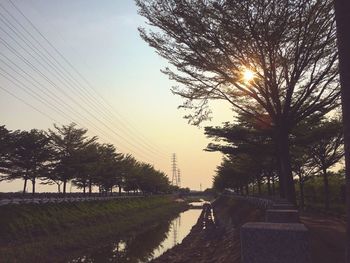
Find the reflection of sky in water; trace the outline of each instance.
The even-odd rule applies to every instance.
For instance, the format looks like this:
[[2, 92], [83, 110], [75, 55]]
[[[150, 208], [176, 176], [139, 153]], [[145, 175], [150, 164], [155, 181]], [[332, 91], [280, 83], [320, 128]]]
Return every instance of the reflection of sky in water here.
[[83, 262], [87, 263], [102, 262], [116, 262], [121, 263], [125, 262], [140, 263], [147, 262], [159, 256], [169, 249], [178, 244], [188, 235], [193, 226], [197, 221], [201, 212], [201, 209], [191, 209], [179, 214], [174, 220], [161, 222], [140, 233], [130, 233], [130, 235], [118, 241], [114, 240], [104, 245], [102, 243], [100, 247], [96, 247], [87, 254], [74, 259], [68, 262], [75, 263]]
[[170, 228], [168, 233], [168, 237], [159, 245], [159, 247], [154, 250], [153, 258], [155, 258], [159, 256], [169, 249], [171, 248], [177, 244], [181, 243], [182, 241], [189, 233], [194, 224], [196, 223], [201, 212], [201, 210], [197, 209], [192, 209], [186, 211], [182, 213], [175, 219], [171, 222]]
[[120, 252], [124, 252], [126, 248], [126, 243], [123, 241], [119, 241], [115, 246], [113, 250], [114, 253]]
[[202, 206], [206, 203], [208, 203], [208, 202], [202, 199], [201, 199], [198, 201], [189, 203], [190, 205], [195, 206]]

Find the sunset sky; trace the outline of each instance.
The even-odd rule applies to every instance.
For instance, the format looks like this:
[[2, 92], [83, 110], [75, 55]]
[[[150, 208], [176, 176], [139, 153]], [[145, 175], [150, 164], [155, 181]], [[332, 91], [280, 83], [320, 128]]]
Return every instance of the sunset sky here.
[[[203, 188], [211, 187], [212, 177], [215, 173], [215, 167], [220, 163], [221, 155], [217, 153], [208, 153], [203, 151], [209, 141], [203, 134], [203, 129], [189, 125], [183, 116], [187, 113], [176, 108], [183, 102], [181, 98], [172, 94], [170, 88], [175, 84], [159, 71], [167, 65], [140, 37], [136, 28], [145, 25], [144, 19], [137, 14], [136, 6], [132, 0], [59, 0], [10, 0], [20, 9], [30, 22], [23, 17], [8, 0], [2, 0], [0, 8], [0, 125], [5, 125], [9, 130], [38, 128], [45, 129], [52, 128], [53, 123], [66, 124], [74, 121], [81, 127], [89, 129], [90, 135], [98, 135], [100, 142], [113, 143], [120, 152], [132, 154], [139, 160], [154, 164], [155, 168], [163, 171], [171, 177], [171, 155], [176, 152], [182, 179], [182, 186], [198, 190], [201, 183]], [[30, 48], [37, 44], [34, 39], [47, 49], [49, 61], [58, 61], [66, 71], [63, 76], [66, 80], [73, 79], [76, 84], [60, 79], [56, 72], [40, 60]], [[227, 102], [216, 102], [212, 105], [213, 121], [202, 123], [202, 127], [232, 120], [232, 113]], [[13, 17], [34, 37], [27, 35], [27, 40], [23, 42], [19, 37], [12, 39], [9, 35], [14, 36], [7, 21], [20, 28]], [[0, 191], [19, 191], [22, 187], [22, 181], [10, 183], [0, 182]], [[11, 68], [11, 62], [29, 74], [35, 81], [28, 82]], [[48, 81], [11, 51], [11, 47], [49, 79]], [[39, 191], [56, 190], [54, 186], [38, 186]], [[50, 99], [39, 89], [49, 89]], [[30, 21], [41, 32], [42, 36], [31, 26]], [[28, 89], [34, 90], [38, 95], [26, 93]], [[11, 79], [10, 74], [16, 77], [17, 85]], [[71, 66], [79, 71], [80, 76]], [[53, 45], [47, 43], [43, 36]]]

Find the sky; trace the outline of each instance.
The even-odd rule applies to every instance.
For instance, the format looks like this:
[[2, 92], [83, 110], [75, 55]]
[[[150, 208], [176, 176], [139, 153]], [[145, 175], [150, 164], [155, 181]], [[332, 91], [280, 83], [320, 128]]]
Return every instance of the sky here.
[[[211, 102], [212, 120], [202, 123], [200, 127], [189, 125], [183, 117], [187, 112], [177, 108], [183, 101], [181, 97], [173, 95], [169, 89], [176, 84], [159, 71], [167, 66], [167, 62], [142, 40], [138, 33], [137, 27], [145, 26], [145, 20], [137, 14], [137, 9], [133, 0], [59, 0], [0, 0], [0, 125], [5, 125], [9, 130], [52, 129], [54, 123], [61, 125], [76, 122], [79, 127], [88, 128], [90, 136], [98, 135], [100, 143], [113, 143], [120, 152], [133, 154], [138, 160], [153, 164], [155, 168], [165, 172], [172, 179], [171, 160], [172, 153], [176, 153], [178, 166], [181, 172], [181, 186], [197, 190], [211, 187], [213, 175], [222, 158], [221, 154], [202, 151], [210, 141], [204, 136], [203, 126], [219, 125], [225, 121], [232, 121], [234, 115], [226, 101]], [[15, 181], [10, 183], [0, 182], [0, 191], [19, 191], [22, 187], [22, 181]], [[40, 185], [38, 191], [56, 191], [55, 187]]]

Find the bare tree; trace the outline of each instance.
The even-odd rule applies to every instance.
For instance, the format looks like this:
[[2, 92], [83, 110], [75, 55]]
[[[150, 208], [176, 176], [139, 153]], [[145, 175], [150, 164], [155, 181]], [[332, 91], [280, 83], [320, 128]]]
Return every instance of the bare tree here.
[[338, 106], [339, 95], [335, 21], [331, 0], [299, 0], [295, 1], [277, 0], [253, 0], [249, 1], [227, 0], [200, 0], [196, 1], [186, 0], [135, 0], [140, 14], [146, 18], [152, 29], [139, 28], [141, 37], [173, 66], [162, 71], [181, 85], [172, 88], [172, 92], [185, 98], [184, 107], [192, 110], [192, 114], [186, 116], [194, 125], [209, 117], [208, 101], [212, 99], [222, 99], [228, 101], [235, 110], [254, 119], [257, 127], [273, 129], [278, 153], [285, 194], [290, 201], [295, 202], [295, 193], [289, 153], [289, 132], [296, 124], [311, 114], [323, 115]]

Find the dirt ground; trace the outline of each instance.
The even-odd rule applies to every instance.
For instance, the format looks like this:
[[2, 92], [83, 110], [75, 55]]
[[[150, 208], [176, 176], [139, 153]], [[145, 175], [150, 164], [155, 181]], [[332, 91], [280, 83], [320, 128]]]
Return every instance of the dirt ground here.
[[[260, 221], [264, 221], [264, 212], [254, 207], [244, 203], [235, 203], [225, 197], [214, 205], [215, 223], [211, 217], [210, 206], [204, 209], [197, 223], [192, 229], [189, 235], [181, 243], [158, 258], [152, 261], [154, 263], [194, 263], [207, 263], [211, 262], [220, 263], [240, 263], [240, 246], [239, 229], [245, 222]], [[339, 219], [313, 214], [302, 213], [301, 220], [310, 231], [310, 239], [312, 263], [344, 263], [345, 251], [345, 223]]]

